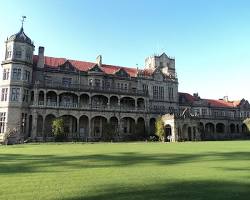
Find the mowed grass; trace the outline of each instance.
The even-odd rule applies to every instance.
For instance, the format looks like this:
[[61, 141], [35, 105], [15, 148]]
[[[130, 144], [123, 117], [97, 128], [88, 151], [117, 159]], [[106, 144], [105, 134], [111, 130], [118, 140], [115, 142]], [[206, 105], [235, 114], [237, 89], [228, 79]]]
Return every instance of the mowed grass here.
[[30, 144], [11, 146], [0, 146], [0, 200], [15, 199], [20, 199], [27, 200], [31, 199], [40, 200], [51, 199], [74, 200], [80, 199], [89, 200], [99, 199], [140, 200], [161, 200], [169, 199], [173, 200], [178, 199], [185, 200], [190, 199], [194, 200], [198, 199], [203, 200], [231, 200], [250, 199], [250, 141], [230, 141], [226, 142], [212, 142], [158, 143], [113, 143], [77, 144], [64, 143], [58, 144]]

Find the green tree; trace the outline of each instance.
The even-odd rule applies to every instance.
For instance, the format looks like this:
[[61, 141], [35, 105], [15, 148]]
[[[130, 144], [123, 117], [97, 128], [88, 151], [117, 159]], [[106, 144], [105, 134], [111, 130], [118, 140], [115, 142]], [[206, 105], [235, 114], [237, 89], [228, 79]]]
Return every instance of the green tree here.
[[65, 140], [64, 127], [64, 122], [62, 118], [57, 118], [53, 120], [52, 123], [52, 132], [54, 136], [56, 141], [61, 141]]
[[161, 117], [158, 117], [156, 120], [155, 125], [155, 130], [156, 128], [155, 133], [159, 138], [159, 141], [165, 141], [165, 136], [164, 125], [163, 121]]

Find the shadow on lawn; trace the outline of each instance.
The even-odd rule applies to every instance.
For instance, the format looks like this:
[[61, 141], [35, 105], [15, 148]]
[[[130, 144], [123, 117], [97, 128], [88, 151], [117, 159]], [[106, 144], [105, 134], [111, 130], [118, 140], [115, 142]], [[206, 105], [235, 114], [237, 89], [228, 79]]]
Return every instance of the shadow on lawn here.
[[101, 168], [122, 167], [134, 165], [143, 165], [147, 164], [152, 165], [174, 165], [199, 162], [228, 161], [232, 160], [235, 161], [240, 161], [244, 160], [249, 161], [250, 156], [250, 152], [227, 152], [223, 153], [217, 152], [212, 152], [192, 154], [174, 154], [170, 153], [158, 154], [143, 154], [135, 152], [123, 152], [125, 153], [113, 154], [105, 154], [83, 155], [70, 156], [52, 155], [40, 155], [18, 154], [0, 154], [0, 174], [6, 173], [16, 173], [39, 172], [51, 172], [72, 170], [86, 168]]
[[110, 185], [100, 188], [100, 191], [97, 190], [93, 196], [87, 196], [83, 194], [78, 194], [78, 195], [66, 198], [62, 198], [62, 200], [78, 200], [82, 199], [87, 200], [94, 200], [98, 199], [107, 200], [145, 200], [184, 200], [232, 200], [248, 200], [250, 196], [250, 183], [246, 184], [233, 182], [223, 181], [208, 181], [185, 181], [181, 182], [179, 181], [168, 183], [156, 184], [150, 185], [146, 185], [142, 187], [133, 187], [126, 185], [116, 186], [118, 185]]

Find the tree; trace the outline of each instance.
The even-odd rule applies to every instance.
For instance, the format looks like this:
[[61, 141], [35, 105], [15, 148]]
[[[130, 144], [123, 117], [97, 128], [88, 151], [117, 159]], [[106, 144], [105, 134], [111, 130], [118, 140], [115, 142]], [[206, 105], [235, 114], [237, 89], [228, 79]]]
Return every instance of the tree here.
[[165, 142], [165, 136], [164, 125], [163, 121], [161, 117], [158, 117], [156, 120], [155, 125], [155, 129], [156, 127], [155, 133], [159, 138], [159, 140], [163, 142], [164, 140]]
[[65, 140], [64, 127], [64, 122], [62, 118], [57, 118], [53, 120], [52, 123], [52, 132], [55, 137], [56, 142], [57, 141], [61, 141]]

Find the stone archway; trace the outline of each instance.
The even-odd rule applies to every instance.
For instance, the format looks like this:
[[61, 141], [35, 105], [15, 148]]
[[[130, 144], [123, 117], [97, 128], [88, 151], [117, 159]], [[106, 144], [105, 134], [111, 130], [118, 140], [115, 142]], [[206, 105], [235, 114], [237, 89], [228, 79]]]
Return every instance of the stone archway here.
[[132, 136], [135, 132], [135, 120], [133, 118], [129, 117], [125, 117], [121, 119], [121, 123], [122, 133], [126, 135], [131, 135], [132, 133]]
[[220, 123], [216, 124], [216, 133], [225, 133], [225, 125], [223, 123]]
[[236, 132], [236, 128], [235, 124], [231, 123], [230, 126], [230, 133], [232, 134]]
[[53, 136], [52, 129], [52, 125], [53, 121], [56, 117], [52, 114], [50, 114], [45, 117], [44, 133], [45, 137], [51, 137]]
[[107, 119], [105, 117], [101, 116], [96, 116], [91, 119], [91, 128], [92, 130], [91, 137], [95, 138], [99, 138], [98, 139], [102, 137], [105, 131], [105, 126], [107, 122]]
[[172, 134], [172, 130], [171, 125], [167, 124], [167, 126], [166, 124], [164, 128], [165, 132], [165, 141], [170, 142]]
[[79, 119], [79, 136], [81, 139], [86, 138], [89, 136], [89, 119], [86, 115], [82, 115]]
[[76, 137], [77, 133], [77, 118], [71, 115], [62, 115], [64, 116], [59, 117], [63, 119], [64, 123], [64, 131], [65, 135], [68, 139], [72, 139], [72, 138]]
[[138, 137], [142, 139], [142, 138], [145, 139], [147, 135], [146, 132], [145, 125], [145, 121], [141, 116], [139, 119], [138, 117], [136, 128], [136, 133]]

